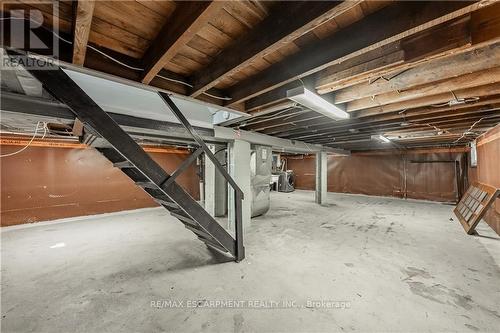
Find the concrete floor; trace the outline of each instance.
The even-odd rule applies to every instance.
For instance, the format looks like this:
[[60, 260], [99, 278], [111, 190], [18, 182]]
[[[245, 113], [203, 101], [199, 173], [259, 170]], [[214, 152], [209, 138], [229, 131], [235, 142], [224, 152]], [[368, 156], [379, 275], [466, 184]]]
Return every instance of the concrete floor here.
[[[500, 327], [500, 268], [492, 257], [500, 258], [500, 239], [467, 236], [458, 222], [452, 219], [452, 206], [423, 202], [329, 193], [329, 206], [319, 207], [313, 203], [313, 192], [297, 191], [290, 194], [272, 193], [272, 209], [267, 215], [254, 219], [246, 238], [247, 259], [239, 264], [233, 262], [217, 264], [201, 242], [162, 209], [152, 209], [21, 228], [7, 228], [2, 231], [2, 332], [45, 332], [170, 331], [174, 332], [359, 331], [498, 331]], [[243, 302], [216, 306], [215, 300], [237, 300]]]

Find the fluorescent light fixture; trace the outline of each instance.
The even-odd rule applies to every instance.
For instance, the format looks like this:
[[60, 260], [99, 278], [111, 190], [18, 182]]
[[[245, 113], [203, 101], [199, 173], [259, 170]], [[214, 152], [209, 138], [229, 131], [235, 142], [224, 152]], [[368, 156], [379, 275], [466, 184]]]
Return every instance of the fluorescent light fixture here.
[[379, 141], [385, 143], [389, 143], [392, 141], [386, 137], [382, 135], [372, 135], [371, 138], [373, 140]]
[[287, 91], [287, 97], [292, 100], [312, 110], [320, 113], [328, 117], [335, 119], [346, 119], [350, 118], [350, 115], [342, 109], [336, 105], [329, 102], [320, 96], [302, 86]]

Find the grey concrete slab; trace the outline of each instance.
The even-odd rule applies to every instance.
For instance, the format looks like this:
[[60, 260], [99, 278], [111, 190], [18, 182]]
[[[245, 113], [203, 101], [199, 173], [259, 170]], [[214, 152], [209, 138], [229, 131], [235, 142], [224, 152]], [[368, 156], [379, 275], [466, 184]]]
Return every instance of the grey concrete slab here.
[[314, 204], [314, 191], [297, 191], [292, 193], [273, 193], [271, 211], [264, 216], [253, 219], [245, 241], [247, 257], [242, 263], [217, 263], [201, 242], [161, 208], [95, 217], [63, 223], [47, 223], [27, 228], [2, 229], [2, 289], [1, 294], [2, 332], [151, 332], [160, 331], [183, 332], [206, 332], [391, 331], [497, 331], [500, 326], [500, 269], [492, 256], [499, 253], [500, 239], [467, 236], [457, 220], [453, 220], [452, 206], [425, 202], [328, 193], [328, 206]]

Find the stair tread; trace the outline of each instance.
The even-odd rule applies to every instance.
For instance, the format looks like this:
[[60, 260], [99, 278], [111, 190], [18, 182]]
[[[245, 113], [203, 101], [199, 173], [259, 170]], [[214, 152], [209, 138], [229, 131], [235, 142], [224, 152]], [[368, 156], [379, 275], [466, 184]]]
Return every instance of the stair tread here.
[[157, 185], [149, 181], [137, 181], [139, 182], [135, 182], [135, 184], [141, 187], [146, 188], [157, 189], [158, 187]]
[[[128, 177], [152, 197], [159, 197], [165, 201], [165, 208], [183, 223], [204, 236], [200, 238], [210, 247], [221, 252], [229, 252], [237, 261], [244, 258], [244, 249], [242, 239], [238, 238], [242, 236], [240, 218], [237, 225], [238, 232], [233, 236], [218, 223], [175, 179], [138, 144], [138, 138], [125, 131], [110, 114], [105, 111], [88, 95], [57, 65], [52, 71], [36, 71], [25, 65], [25, 69], [40, 81], [43, 85], [55, 98], [68, 106], [84, 128], [82, 134], [84, 142], [98, 150], [103, 156], [120, 169], [122, 173]], [[168, 94], [163, 92], [158, 92], [159, 97], [176, 117], [192, 139], [200, 146], [180, 167], [175, 175], [179, 174], [190, 163], [204, 151], [209, 158], [213, 159], [213, 153], [208, 152], [208, 148], [178, 107]], [[237, 193], [235, 207], [240, 211], [243, 194], [232, 177], [225, 170], [221, 171]], [[170, 200], [164, 200], [163, 195], [181, 207], [170, 207]], [[135, 167], [129, 167], [125, 160], [130, 161]], [[217, 167], [221, 168], [220, 162], [214, 161]]]
[[176, 204], [176, 203], [172, 201], [168, 201], [160, 198], [154, 197], [152, 197], [156, 202], [162, 205], [169, 206], [167, 207], [175, 209], [180, 207]]
[[[191, 231], [199, 236], [203, 237], [207, 239], [213, 239], [213, 237], [209, 234], [202, 230], [197, 227], [194, 227], [189, 225], [185, 225], [185, 227]], [[214, 242], [218, 243], [217, 241]]]
[[214, 248], [216, 250], [223, 252], [223, 253], [227, 253], [229, 251], [220, 245], [209, 240], [210, 239], [201, 238], [203, 237], [198, 237], [201, 241], [205, 243], [208, 247]]
[[113, 166], [119, 168], [134, 168], [135, 166], [127, 160], [123, 160], [125, 161], [117, 162], [113, 163]]
[[112, 147], [93, 147], [97, 150], [110, 161], [113, 163], [123, 161], [124, 158], [123, 157], [117, 150]]
[[170, 212], [172, 216], [176, 217], [178, 219], [182, 222], [184, 222], [192, 226], [197, 227], [198, 225], [198, 223], [194, 220], [190, 218], [179, 214], [174, 212]]
[[192, 219], [191, 218], [188, 214], [181, 210], [180, 207], [176, 207], [171, 210], [171, 212], [175, 213], [179, 215], [181, 215], [187, 218], [188, 218]]

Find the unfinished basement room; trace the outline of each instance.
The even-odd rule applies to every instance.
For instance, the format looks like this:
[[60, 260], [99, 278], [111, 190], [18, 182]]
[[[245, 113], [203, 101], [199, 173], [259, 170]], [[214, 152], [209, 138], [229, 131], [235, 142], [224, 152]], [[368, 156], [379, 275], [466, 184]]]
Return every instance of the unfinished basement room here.
[[500, 332], [500, 1], [387, 1], [357, 0], [333, 1], [1, 0], [0, 188], [1, 192], [1, 332], [432, 332]]

